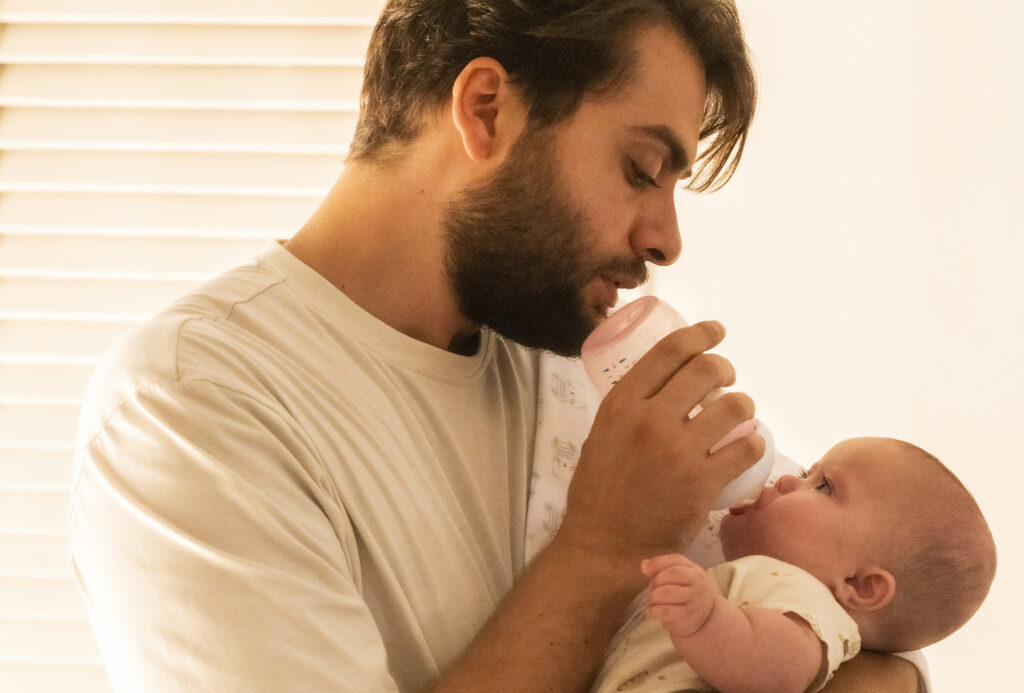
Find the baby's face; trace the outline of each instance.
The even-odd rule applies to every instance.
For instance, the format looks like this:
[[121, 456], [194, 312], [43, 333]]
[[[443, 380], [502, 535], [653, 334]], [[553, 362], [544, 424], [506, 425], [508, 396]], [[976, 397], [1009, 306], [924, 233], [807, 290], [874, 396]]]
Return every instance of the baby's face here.
[[911, 467], [894, 461], [905, 453], [895, 442], [882, 439], [860, 438], [842, 442], [830, 450], [823, 459], [811, 468], [806, 477], [784, 476], [772, 487], [766, 487], [755, 502], [734, 508], [722, 521], [720, 535], [725, 556], [729, 560], [748, 555], [766, 555], [800, 566], [829, 585], [852, 574], [847, 572], [870, 562], [879, 540], [884, 540], [892, 518], [905, 511], [913, 497]]

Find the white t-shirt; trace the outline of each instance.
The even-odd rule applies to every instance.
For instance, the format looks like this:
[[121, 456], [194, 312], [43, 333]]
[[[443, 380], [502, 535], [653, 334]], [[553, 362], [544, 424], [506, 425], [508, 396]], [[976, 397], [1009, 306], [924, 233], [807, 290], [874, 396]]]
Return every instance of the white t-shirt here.
[[70, 522], [71, 561], [115, 688], [122, 691], [324, 691], [357, 693], [417, 690], [433, 680], [468, 644], [521, 573], [529, 467], [536, 423], [537, 355], [485, 331], [477, 355], [461, 357], [404, 336], [363, 311], [276, 242], [249, 264], [214, 279], [136, 331], [107, 357], [93, 378], [82, 414]]

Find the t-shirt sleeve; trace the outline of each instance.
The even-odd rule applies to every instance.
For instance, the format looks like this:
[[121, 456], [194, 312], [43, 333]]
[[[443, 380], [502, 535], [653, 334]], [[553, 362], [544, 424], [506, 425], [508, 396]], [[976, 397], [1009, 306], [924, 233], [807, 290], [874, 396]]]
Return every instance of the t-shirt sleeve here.
[[836, 600], [826, 586], [804, 570], [778, 560], [762, 556], [748, 556], [713, 568], [709, 571], [718, 582], [727, 598], [740, 606], [754, 606], [796, 615], [808, 623], [822, 644], [823, 660], [828, 663], [809, 690], [816, 691], [823, 687], [842, 663], [856, 655], [860, 649], [860, 639], [857, 625]]
[[119, 691], [159, 690], [164, 691], [396, 691], [379, 631], [361, 593], [358, 549], [352, 527], [307, 441], [275, 405], [203, 380], [157, 383], [140, 389], [111, 412], [80, 445], [68, 525], [72, 570], [86, 603], [113, 685]]

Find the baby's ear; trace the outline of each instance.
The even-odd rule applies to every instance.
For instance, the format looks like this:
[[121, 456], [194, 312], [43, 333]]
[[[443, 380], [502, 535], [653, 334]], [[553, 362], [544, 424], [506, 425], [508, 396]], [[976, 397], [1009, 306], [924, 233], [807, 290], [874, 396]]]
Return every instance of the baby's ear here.
[[836, 590], [836, 598], [846, 609], [860, 611], [873, 611], [881, 608], [890, 602], [895, 593], [895, 580], [891, 573], [877, 567], [860, 569], [855, 575], [846, 579]]

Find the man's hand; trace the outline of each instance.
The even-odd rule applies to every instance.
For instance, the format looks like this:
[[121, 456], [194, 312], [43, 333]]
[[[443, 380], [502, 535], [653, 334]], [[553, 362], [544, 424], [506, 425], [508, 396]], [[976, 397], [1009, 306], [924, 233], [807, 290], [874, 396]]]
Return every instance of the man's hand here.
[[822, 693], [923, 693], [924, 689], [919, 680], [917, 668], [907, 660], [891, 655], [875, 652], [865, 651], [841, 665], [830, 682], [822, 689]]
[[561, 539], [615, 567], [639, 590], [643, 583], [637, 567], [645, 557], [680, 551], [694, 538], [722, 487], [763, 455], [764, 440], [755, 434], [729, 444], [711, 456], [708, 451], [728, 432], [754, 415], [754, 402], [742, 393], [729, 393], [706, 406], [693, 420], [687, 414], [714, 389], [734, 383], [732, 364], [720, 356], [706, 353], [724, 338], [724, 328], [717, 322], [704, 322], [676, 331], [659, 342], [612, 388], [599, 409], [569, 490], [566, 514], [560, 530]]
[[688, 637], [698, 631], [706, 622], [712, 611], [717, 593], [707, 572], [701, 567], [679, 554], [670, 554], [643, 561], [642, 573], [651, 579], [647, 604], [647, 616], [661, 622], [673, 638]]

